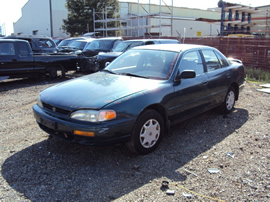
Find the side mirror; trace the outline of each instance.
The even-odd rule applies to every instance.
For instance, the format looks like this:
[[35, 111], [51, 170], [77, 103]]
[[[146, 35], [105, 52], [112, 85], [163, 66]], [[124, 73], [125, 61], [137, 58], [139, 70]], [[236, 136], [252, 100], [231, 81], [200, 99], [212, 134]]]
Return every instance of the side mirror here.
[[180, 75], [179, 71], [175, 79], [175, 81], [179, 82], [181, 79], [186, 79], [195, 78], [196, 76], [196, 74], [194, 70], [184, 70]]

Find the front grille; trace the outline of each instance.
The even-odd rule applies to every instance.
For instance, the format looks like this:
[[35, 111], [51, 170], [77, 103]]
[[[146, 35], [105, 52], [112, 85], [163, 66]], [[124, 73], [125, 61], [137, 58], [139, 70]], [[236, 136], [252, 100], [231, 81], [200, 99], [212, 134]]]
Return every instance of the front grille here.
[[42, 102], [44, 103], [42, 103], [44, 108], [50, 111], [58, 113], [64, 115], [68, 115], [71, 113], [69, 112], [71, 111], [67, 110], [61, 108], [55, 107], [46, 103]]

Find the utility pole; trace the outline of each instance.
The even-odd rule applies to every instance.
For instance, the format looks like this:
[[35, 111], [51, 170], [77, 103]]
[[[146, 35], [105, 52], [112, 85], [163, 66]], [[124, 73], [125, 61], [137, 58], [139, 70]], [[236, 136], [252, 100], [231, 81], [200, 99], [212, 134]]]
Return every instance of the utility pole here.
[[221, 0], [218, 2], [218, 7], [222, 8], [221, 9], [221, 18], [220, 33], [221, 38], [224, 34], [224, 28], [225, 14], [225, 3], [227, 3]]
[[49, 0], [49, 4], [50, 16], [50, 25], [51, 37], [53, 37], [53, 22], [52, 9], [52, 2], [53, 1]]

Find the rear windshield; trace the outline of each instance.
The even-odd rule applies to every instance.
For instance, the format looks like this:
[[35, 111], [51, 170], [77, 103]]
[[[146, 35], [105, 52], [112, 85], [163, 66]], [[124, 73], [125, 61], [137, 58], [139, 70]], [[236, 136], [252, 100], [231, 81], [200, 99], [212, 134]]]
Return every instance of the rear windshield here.
[[40, 39], [39, 41], [41, 45], [41, 47], [47, 48], [51, 48], [55, 47], [55, 44], [52, 40], [48, 39]]

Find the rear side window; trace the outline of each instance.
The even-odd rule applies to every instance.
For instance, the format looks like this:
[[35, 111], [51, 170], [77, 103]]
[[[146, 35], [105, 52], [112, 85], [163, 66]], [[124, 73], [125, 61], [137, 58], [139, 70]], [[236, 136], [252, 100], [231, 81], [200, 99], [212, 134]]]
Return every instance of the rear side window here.
[[9, 42], [2, 42], [4, 43], [0, 43], [0, 55], [10, 55], [14, 56], [15, 55], [15, 51], [14, 44]]
[[206, 63], [207, 70], [208, 72], [216, 70], [222, 67], [221, 66], [221, 65], [219, 60], [213, 50], [202, 50], [203, 55]]
[[29, 47], [26, 43], [23, 43], [19, 42], [18, 45], [19, 52], [19, 56], [23, 57], [28, 56], [29, 56], [30, 53], [29, 50], [28, 46]]
[[215, 51], [215, 52], [222, 67], [225, 67], [229, 66], [228, 62], [227, 61], [224, 57], [225, 56], [223, 56], [219, 53]]

